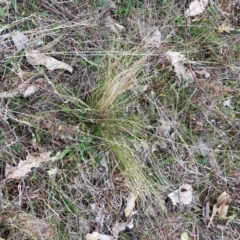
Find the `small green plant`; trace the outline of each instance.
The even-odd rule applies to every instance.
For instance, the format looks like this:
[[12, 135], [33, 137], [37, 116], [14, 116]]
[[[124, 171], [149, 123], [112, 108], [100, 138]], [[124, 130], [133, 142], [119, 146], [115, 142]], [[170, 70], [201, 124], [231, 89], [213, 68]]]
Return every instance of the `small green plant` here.
[[77, 162], [79, 163], [84, 162], [90, 159], [92, 160], [93, 164], [97, 161], [98, 157], [97, 153], [91, 145], [92, 139], [90, 138], [83, 138], [82, 136], [78, 136], [78, 142], [74, 147], [70, 147], [65, 149], [61, 152], [59, 154], [56, 159], [59, 160], [64, 158], [69, 159], [76, 158]]

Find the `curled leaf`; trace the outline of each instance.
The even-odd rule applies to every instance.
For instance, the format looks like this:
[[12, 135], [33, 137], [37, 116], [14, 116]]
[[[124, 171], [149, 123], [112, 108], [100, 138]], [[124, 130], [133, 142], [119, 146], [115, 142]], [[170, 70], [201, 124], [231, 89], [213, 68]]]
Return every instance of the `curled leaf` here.
[[195, 72], [192, 71], [187, 69], [186, 68], [184, 64], [188, 62], [188, 59], [182, 54], [178, 52], [171, 51], [167, 51], [169, 52], [166, 52], [167, 57], [171, 60], [171, 63], [174, 68], [174, 71], [179, 80], [186, 80], [190, 83], [194, 82]]
[[29, 85], [25, 91], [23, 95], [24, 98], [28, 97], [34, 94], [38, 89], [35, 85]]
[[208, 226], [209, 228], [213, 220], [217, 213], [218, 213], [220, 218], [226, 218], [226, 217], [228, 210], [229, 204], [230, 204], [232, 200], [229, 195], [225, 190], [218, 198], [216, 203], [214, 204], [212, 214]]
[[218, 27], [218, 32], [221, 33], [225, 32], [230, 33], [230, 31], [234, 30], [234, 29], [227, 25], [227, 20], [225, 19], [222, 24]]
[[26, 51], [26, 57], [28, 62], [32, 65], [43, 65], [48, 69], [51, 71], [57, 69], [63, 69], [68, 71], [72, 73], [73, 70], [71, 66], [63, 62], [57, 60], [52, 57], [47, 56], [43, 53], [39, 53], [41, 52], [37, 50], [29, 50], [31, 51]]
[[135, 203], [137, 196], [137, 195], [132, 194], [134, 193], [130, 193], [127, 199], [127, 205], [124, 211], [125, 215], [127, 218], [132, 216], [137, 213], [135, 212], [137, 211], [133, 211], [134, 207], [135, 207]]
[[190, 4], [188, 9], [185, 12], [185, 17], [191, 17], [196, 16], [204, 12], [205, 9], [208, 4], [209, 0], [193, 0]]
[[139, 27], [139, 31], [143, 42], [147, 45], [153, 47], [159, 48], [161, 46], [162, 42], [162, 37], [161, 32], [160, 32], [158, 27], [157, 26], [153, 26], [143, 21], [143, 22], [138, 23]]
[[168, 196], [171, 200], [173, 204], [173, 205], [177, 205], [179, 202], [179, 204], [183, 204], [187, 205], [191, 203], [193, 198], [192, 191], [192, 186], [188, 184], [184, 184], [180, 186], [179, 189], [174, 191], [169, 194], [168, 195]]

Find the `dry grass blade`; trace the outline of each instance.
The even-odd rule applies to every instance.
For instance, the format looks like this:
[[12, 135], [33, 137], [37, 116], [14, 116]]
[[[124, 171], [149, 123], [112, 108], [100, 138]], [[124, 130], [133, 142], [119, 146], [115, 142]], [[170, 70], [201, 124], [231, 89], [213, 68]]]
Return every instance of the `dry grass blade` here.
[[[147, 56], [145, 56], [129, 65], [124, 69], [121, 68], [125, 66], [124, 61], [126, 61], [124, 58], [119, 61], [115, 61], [113, 64], [109, 63], [108, 69], [105, 76], [106, 80], [101, 87], [100, 91], [97, 90], [95, 98], [97, 98], [96, 108], [99, 112], [99, 113], [103, 118], [109, 114], [111, 108], [116, 100], [125, 93], [135, 84], [137, 84], [137, 76], [138, 72], [142, 69], [147, 58]], [[94, 98], [93, 101], [96, 101]]]

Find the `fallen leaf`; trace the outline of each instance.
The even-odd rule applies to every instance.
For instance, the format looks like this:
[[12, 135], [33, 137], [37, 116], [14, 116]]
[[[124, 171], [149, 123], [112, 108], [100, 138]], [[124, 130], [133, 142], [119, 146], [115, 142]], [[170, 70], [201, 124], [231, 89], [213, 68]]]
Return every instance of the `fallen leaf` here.
[[133, 210], [135, 206], [135, 202], [137, 197], [138, 196], [133, 194], [133, 193], [130, 193], [127, 199], [127, 204], [125, 209], [124, 210], [125, 216], [126, 218], [131, 217], [135, 214], [137, 213], [137, 211], [133, 211]]
[[15, 47], [16, 45], [17, 51], [19, 51], [25, 49], [28, 43], [28, 37], [26, 36], [21, 32], [18, 31], [16, 32], [12, 35], [12, 39], [14, 43]]
[[182, 54], [178, 52], [171, 51], [167, 51], [169, 52], [166, 52], [167, 57], [171, 60], [171, 63], [174, 68], [174, 72], [175, 72], [179, 80], [188, 80], [189, 83], [192, 83], [194, 80], [195, 74], [196, 73], [190, 70], [187, 70], [185, 66], [183, 65], [188, 61], [186, 57]]
[[[3, 98], [10, 98], [17, 97], [22, 95], [23, 97], [27, 97], [34, 94], [38, 90], [38, 86], [34, 85], [31, 85], [25, 82], [21, 84], [17, 87], [17, 88], [13, 90], [8, 92], [4, 92], [0, 93], [0, 99]], [[39, 81], [42, 79], [40, 78], [37, 80], [35, 81]]]
[[210, 73], [208, 71], [204, 70], [195, 70], [196, 73], [202, 75], [206, 76], [205, 77], [205, 78], [209, 78], [210, 77]]
[[125, 27], [119, 24], [112, 18], [110, 18], [112, 17], [108, 15], [107, 17], [106, 15], [105, 22], [106, 26], [109, 27], [112, 32], [117, 33], [118, 33], [124, 30], [125, 28]]
[[85, 236], [86, 240], [113, 240], [115, 239], [111, 236], [103, 234], [101, 234], [97, 232], [94, 232], [90, 234], [86, 234]]
[[48, 175], [51, 177], [57, 176], [56, 175], [58, 171], [58, 168], [54, 167], [56, 168], [53, 168], [47, 171]]
[[118, 239], [119, 232], [126, 230], [128, 227], [128, 229], [132, 229], [134, 226], [133, 220], [132, 216], [138, 211], [133, 211], [134, 207], [135, 207], [135, 203], [137, 196], [132, 193], [130, 193], [127, 199], [127, 205], [125, 209], [124, 210], [125, 216], [127, 219], [127, 221], [121, 223], [117, 222], [113, 225], [112, 230], [113, 235], [113, 239], [116, 240]]
[[196, 16], [204, 12], [205, 9], [208, 4], [209, 0], [195, 0], [191, 2], [188, 9], [185, 12], [185, 16], [186, 18]]
[[218, 32], [221, 33], [225, 32], [230, 33], [230, 31], [235, 30], [229, 26], [227, 26], [227, 20], [225, 19], [222, 24], [218, 27]]
[[162, 42], [161, 37], [161, 33], [157, 27], [153, 27], [146, 37], [145, 36], [144, 40], [146, 43], [147, 44], [151, 46], [159, 48], [161, 46]]
[[116, 240], [118, 239], [119, 232], [124, 231], [126, 229], [127, 225], [127, 223], [125, 222], [122, 223], [116, 222], [112, 228], [113, 239]]
[[38, 88], [37, 86], [33, 85], [29, 85], [25, 91], [23, 95], [24, 98], [28, 97], [32, 95], [36, 92], [37, 92]]
[[184, 184], [180, 186], [179, 191], [179, 199], [180, 203], [182, 203], [187, 205], [191, 203], [193, 198], [192, 191], [192, 186], [188, 184]]
[[161, 33], [158, 28], [157, 26], [152, 26], [149, 24], [145, 22], [142, 22], [138, 24], [139, 26], [139, 31], [142, 38], [142, 41], [147, 45], [158, 48], [161, 46], [162, 42], [162, 38]]
[[68, 71], [72, 73], [73, 70], [71, 66], [63, 62], [57, 60], [52, 57], [47, 56], [43, 53], [41, 53], [37, 50], [29, 50], [31, 51], [26, 51], [26, 57], [28, 62], [32, 65], [43, 65], [48, 69], [51, 71], [57, 69], [63, 69]]
[[226, 218], [227, 213], [229, 205], [229, 204], [231, 201], [230, 195], [226, 192], [224, 192], [218, 197], [217, 201], [216, 206], [218, 209], [218, 213], [221, 219], [222, 218]]
[[233, 106], [231, 106], [231, 98], [228, 98], [223, 102], [223, 106], [226, 107], [233, 108]]
[[[234, 15], [236, 11], [235, 7], [233, 6], [236, 5], [235, 6], [237, 5], [237, 1], [239, 0], [232, 0], [233, 1], [226, 0], [220, 0], [216, 3], [218, 3], [219, 8], [223, 11]], [[234, 3], [234, 1], [235, 1], [235, 4]]]
[[184, 231], [181, 235], [180, 239], [183, 240], [190, 240], [190, 239], [187, 233], [185, 232]]
[[220, 218], [226, 218], [227, 212], [228, 212], [229, 202], [230, 204], [232, 200], [229, 195], [225, 190], [218, 198], [216, 203], [214, 204], [212, 213], [208, 227], [210, 226], [213, 220], [217, 213], [218, 213]]
[[41, 164], [42, 163], [50, 161], [54, 161], [56, 159], [56, 155], [55, 157], [50, 157], [51, 152], [44, 152], [46, 153], [41, 153], [40, 155], [36, 157], [31, 155], [32, 154], [28, 154], [25, 161], [21, 160], [19, 162], [17, 167], [12, 167], [7, 164], [5, 169], [5, 173], [6, 179], [16, 179], [24, 177], [30, 172], [32, 168], [36, 168], [40, 166]]
[[173, 204], [173, 205], [177, 205], [179, 202], [179, 204], [183, 204], [187, 205], [191, 203], [193, 198], [192, 191], [192, 186], [188, 184], [184, 184], [180, 186], [179, 189], [174, 191], [169, 194], [168, 195], [168, 196], [171, 200]]

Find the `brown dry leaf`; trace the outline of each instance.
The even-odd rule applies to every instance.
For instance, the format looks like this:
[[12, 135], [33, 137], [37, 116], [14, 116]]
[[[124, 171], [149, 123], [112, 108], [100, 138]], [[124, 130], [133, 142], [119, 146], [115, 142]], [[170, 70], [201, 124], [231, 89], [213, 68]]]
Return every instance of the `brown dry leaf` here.
[[190, 4], [188, 9], [185, 12], [185, 16], [186, 18], [190, 17], [193, 17], [198, 15], [204, 12], [205, 9], [208, 4], [209, 0], [193, 0]]
[[128, 217], [132, 217], [133, 215], [137, 213], [137, 211], [133, 211], [133, 210], [135, 206], [135, 202], [137, 197], [138, 196], [132, 193], [130, 193], [127, 199], [127, 205], [125, 209], [124, 210], [125, 215], [128, 219]]
[[226, 218], [227, 213], [228, 211], [229, 203], [231, 203], [232, 199], [231, 199], [229, 194], [225, 191], [218, 197], [217, 201], [218, 202], [214, 204], [213, 209], [213, 210], [208, 227], [210, 226], [213, 220], [217, 213], [218, 213], [220, 218]]
[[43, 53], [39, 53], [41, 52], [37, 50], [29, 50], [31, 51], [26, 51], [26, 57], [28, 62], [32, 65], [43, 65], [48, 69], [51, 71], [57, 69], [63, 69], [68, 71], [72, 73], [73, 70], [71, 66], [63, 62], [57, 60], [52, 57], [47, 56]]
[[173, 205], [177, 205], [178, 203], [187, 205], [191, 203], [193, 198], [192, 191], [193, 190], [191, 185], [187, 184], [184, 184], [180, 186], [179, 189], [174, 191], [169, 194], [168, 195], [168, 196], [171, 200], [173, 204]]
[[166, 52], [167, 57], [171, 60], [171, 63], [174, 68], [174, 72], [175, 72], [177, 76], [180, 81], [182, 80], [186, 80], [189, 82], [187, 83], [192, 83], [194, 80], [195, 76], [195, 72], [186, 69], [186, 68], [184, 64], [188, 62], [188, 59], [182, 54], [178, 52], [171, 51], [167, 51], [169, 52]]
[[230, 33], [230, 31], [235, 30], [229, 26], [227, 26], [227, 20], [225, 19], [223, 23], [218, 27], [218, 32], [221, 33], [225, 32]]
[[7, 164], [5, 169], [5, 173], [6, 179], [16, 179], [24, 177], [26, 177], [29, 172], [32, 170], [30, 169], [39, 167], [41, 164], [42, 163], [50, 161], [54, 161], [56, 159], [56, 155], [55, 157], [50, 157], [51, 152], [44, 152], [46, 153], [41, 153], [40, 155], [36, 157], [31, 155], [32, 154], [28, 154], [25, 161], [21, 160], [19, 162], [17, 167], [12, 167]]
[[[234, 1], [224, 0], [219, 0], [218, 3], [219, 3], [218, 5], [221, 10], [228, 13], [233, 14], [235, 13], [235, 10], [233, 6], [234, 6]], [[237, 1], [239, 0], [235, 0]]]
[[111, 236], [103, 234], [101, 234], [97, 232], [94, 232], [90, 234], [86, 234], [85, 236], [86, 240], [113, 240], [115, 239]]

